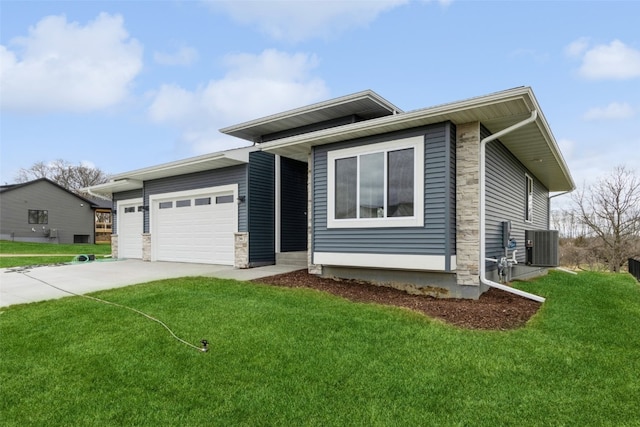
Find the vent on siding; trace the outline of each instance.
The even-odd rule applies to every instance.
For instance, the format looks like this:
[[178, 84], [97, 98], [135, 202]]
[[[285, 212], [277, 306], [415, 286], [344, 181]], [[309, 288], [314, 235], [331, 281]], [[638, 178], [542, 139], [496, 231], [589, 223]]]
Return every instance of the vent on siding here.
[[525, 235], [527, 255], [527, 264], [534, 266], [549, 267], [554, 267], [559, 265], [559, 245], [558, 241], [559, 235], [557, 230], [526, 230]]

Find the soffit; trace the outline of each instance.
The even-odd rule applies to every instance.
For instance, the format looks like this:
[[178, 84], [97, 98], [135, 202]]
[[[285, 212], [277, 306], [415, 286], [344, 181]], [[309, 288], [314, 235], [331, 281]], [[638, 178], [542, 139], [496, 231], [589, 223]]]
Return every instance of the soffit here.
[[254, 147], [247, 147], [239, 149], [205, 155], [172, 162], [119, 174], [113, 176], [111, 180], [107, 183], [94, 186], [88, 188], [90, 191], [101, 194], [109, 194], [143, 188], [144, 182], [159, 179], [234, 166], [248, 163], [249, 159], [249, 153], [258, 149]]
[[311, 147], [365, 137], [448, 121], [458, 124], [480, 121], [490, 132], [495, 133], [529, 117], [534, 109], [538, 111], [538, 117], [535, 122], [508, 134], [499, 139], [550, 191], [572, 191], [575, 186], [562, 155], [530, 88], [518, 88], [506, 91], [462, 101], [413, 111], [305, 134], [260, 144], [261, 150], [307, 162]]
[[391, 115], [401, 110], [374, 92], [368, 90], [342, 97], [292, 110], [224, 128], [219, 130], [223, 133], [254, 142], [259, 142], [261, 136], [349, 116], [356, 115], [362, 119], [367, 120]]

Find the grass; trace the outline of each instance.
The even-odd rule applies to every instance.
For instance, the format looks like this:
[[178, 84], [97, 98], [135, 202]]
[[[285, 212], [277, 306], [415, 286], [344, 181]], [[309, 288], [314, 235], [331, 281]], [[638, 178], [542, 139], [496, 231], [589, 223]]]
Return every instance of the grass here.
[[134, 313], [78, 297], [10, 307], [0, 312], [0, 409], [2, 425], [253, 425], [431, 425], [518, 426], [559, 425], [640, 426], [640, 356], [640, 286], [631, 276], [584, 272], [577, 276], [553, 272], [548, 276], [526, 284], [527, 290], [546, 296], [548, 301], [524, 329], [506, 332], [462, 330], [405, 310], [368, 304], [357, 304], [311, 290], [278, 288], [212, 278], [188, 278], [155, 282], [92, 294], [140, 309], [165, 321], [179, 336], [195, 344], [204, 337], [210, 341], [210, 352], [201, 353], [171, 338], [164, 328]]
[[[14, 242], [0, 239], [0, 268], [5, 268], [28, 265], [53, 264], [73, 261], [74, 255], [85, 254], [94, 254], [98, 257], [111, 254], [111, 246], [104, 244], [57, 244], [22, 242]], [[35, 254], [40, 256], [34, 257], [25, 256], [23, 255]], [[14, 257], [9, 255], [20, 255]]]

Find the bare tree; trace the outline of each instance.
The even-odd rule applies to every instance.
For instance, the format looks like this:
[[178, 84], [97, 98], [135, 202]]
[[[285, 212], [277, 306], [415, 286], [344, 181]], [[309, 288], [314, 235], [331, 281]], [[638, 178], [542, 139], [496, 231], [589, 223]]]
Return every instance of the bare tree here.
[[100, 169], [80, 164], [76, 165], [61, 159], [49, 163], [41, 162], [34, 163], [31, 167], [20, 169], [16, 178], [16, 182], [20, 183], [42, 178], [46, 178], [75, 193], [81, 194], [80, 189], [93, 185], [100, 184], [108, 181], [109, 177], [105, 172]]
[[587, 225], [599, 243], [597, 252], [612, 272], [619, 272], [629, 257], [638, 256], [638, 241], [640, 237], [640, 179], [633, 170], [629, 170], [624, 166], [617, 166], [609, 175], [597, 181], [594, 185], [580, 189], [573, 193], [573, 199], [581, 222]]
[[551, 224], [554, 229], [559, 231], [560, 237], [564, 238], [573, 239], [590, 235], [592, 230], [581, 221], [580, 216], [575, 209], [560, 209], [551, 211]]

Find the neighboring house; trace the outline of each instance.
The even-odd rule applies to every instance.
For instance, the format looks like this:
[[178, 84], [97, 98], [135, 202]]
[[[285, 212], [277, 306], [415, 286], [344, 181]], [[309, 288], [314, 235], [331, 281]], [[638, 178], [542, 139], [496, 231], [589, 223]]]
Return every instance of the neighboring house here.
[[100, 210], [110, 213], [110, 200], [105, 209], [105, 201], [92, 200], [78, 195], [45, 178], [41, 178], [24, 183], [0, 186], [0, 239], [5, 240], [69, 244], [74, 243], [96, 243], [95, 226], [96, 211]]
[[477, 298], [487, 288], [485, 274], [496, 279], [497, 261], [506, 255], [519, 261], [515, 275], [534, 273], [553, 263], [553, 256], [543, 256], [536, 266], [524, 268], [532, 251], [539, 256], [538, 237], [549, 240], [550, 193], [574, 190], [573, 180], [531, 89], [522, 87], [475, 98], [408, 112], [404, 112], [372, 91], [365, 91], [225, 128], [221, 132], [253, 142], [254, 146], [197, 157], [117, 175], [108, 183], [91, 187], [94, 192], [113, 195], [115, 217], [112, 244], [115, 256], [157, 260], [228, 264], [243, 268], [285, 261], [287, 255], [302, 256], [312, 274], [370, 280], [429, 294], [451, 297]]

